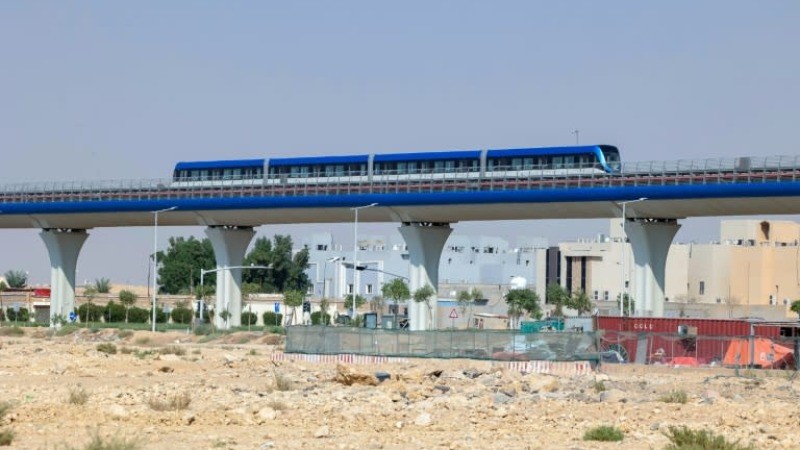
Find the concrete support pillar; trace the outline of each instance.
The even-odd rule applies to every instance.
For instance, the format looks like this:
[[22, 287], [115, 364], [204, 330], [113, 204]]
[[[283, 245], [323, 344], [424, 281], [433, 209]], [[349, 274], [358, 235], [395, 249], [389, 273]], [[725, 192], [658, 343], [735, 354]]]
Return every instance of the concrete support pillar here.
[[[428, 285], [438, 292], [438, 271], [441, 253], [447, 239], [453, 230], [447, 223], [404, 223], [399, 230], [404, 239], [409, 251], [409, 285], [412, 293], [423, 286]], [[430, 300], [431, 306], [430, 317], [427, 305], [409, 300], [409, 324], [411, 330], [425, 330], [437, 327], [437, 307], [436, 296]]]
[[[216, 292], [214, 322], [215, 326], [221, 329], [226, 329], [241, 325], [242, 300], [241, 291], [241, 282], [242, 268], [233, 268], [242, 265], [244, 260], [246, 250], [255, 234], [254, 230], [250, 227], [213, 226], [206, 229], [206, 233], [212, 244], [215, 254], [217, 265]], [[223, 311], [227, 311], [230, 315], [227, 321], [221, 317]]]
[[50, 311], [51, 327], [56, 325], [54, 318], [59, 315], [61, 319], [67, 320], [70, 313], [75, 309], [75, 283], [77, 259], [88, 234], [85, 229], [44, 229], [40, 235], [45, 244], [49, 254], [51, 267], [51, 290]]
[[634, 278], [635, 282], [634, 308], [636, 316], [657, 317], [663, 316], [664, 310], [665, 286], [665, 273], [667, 256], [673, 239], [680, 227], [675, 219], [632, 219], [626, 225], [627, 235], [631, 244], [635, 266]]

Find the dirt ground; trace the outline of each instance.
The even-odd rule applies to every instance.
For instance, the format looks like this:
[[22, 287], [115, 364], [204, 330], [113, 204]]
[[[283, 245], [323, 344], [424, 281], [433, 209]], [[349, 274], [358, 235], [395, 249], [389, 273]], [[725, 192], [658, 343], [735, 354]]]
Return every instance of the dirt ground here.
[[[661, 449], [669, 442], [663, 433], [671, 425], [705, 428], [759, 448], [800, 448], [800, 383], [792, 372], [742, 371], [633, 366], [604, 366], [601, 373], [569, 377], [527, 374], [496, 368], [478, 361], [416, 360], [406, 364], [349, 367], [289, 361], [272, 362], [269, 355], [280, 346], [280, 336], [243, 332], [212, 340], [183, 333], [159, 333], [80, 330], [67, 336], [55, 336], [47, 329], [31, 329], [23, 336], [0, 336], [0, 401], [11, 405], [2, 420], [2, 427], [16, 433], [11, 448], [30, 449], [81, 448], [94, 436], [136, 438], [142, 449], [491, 449]], [[615, 425], [626, 433], [622, 443], [600, 443], [581, 440], [585, 431], [597, 425]], [[391, 376], [379, 384], [373, 374], [382, 370]], [[686, 403], [664, 401], [683, 392]], [[111, 348], [112, 343], [117, 353], [104, 353]]]

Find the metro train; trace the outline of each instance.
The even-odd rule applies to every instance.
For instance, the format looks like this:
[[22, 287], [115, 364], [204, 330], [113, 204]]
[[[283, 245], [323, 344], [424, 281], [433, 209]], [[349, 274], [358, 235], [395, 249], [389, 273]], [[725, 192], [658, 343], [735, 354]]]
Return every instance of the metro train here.
[[580, 175], [611, 174], [619, 171], [621, 162], [618, 148], [608, 145], [583, 146], [405, 153], [258, 159], [188, 162], [181, 162], [176, 165], [173, 174], [173, 184], [179, 187], [204, 186], [338, 183], [429, 180], [434, 179], [458, 180], [494, 178], [509, 178], [568, 177]]

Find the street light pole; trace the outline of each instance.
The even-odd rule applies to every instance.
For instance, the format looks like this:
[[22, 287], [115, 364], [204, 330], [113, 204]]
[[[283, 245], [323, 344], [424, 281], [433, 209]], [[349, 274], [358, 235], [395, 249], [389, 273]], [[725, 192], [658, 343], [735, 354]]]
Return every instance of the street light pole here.
[[152, 301], [152, 332], [156, 332], [156, 309], [157, 287], [157, 275], [158, 259], [157, 250], [158, 244], [157, 240], [158, 218], [159, 213], [171, 211], [177, 209], [177, 205], [166, 209], [154, 211], [154, 242], [153, 265], [153, 278], [152, 282], [153, 286]]
[[625, 283], [626, 273], [626, 259], [627, 243], [626, 220], [626, 204], [631, 203], [640, 202], [648, 199], [645, 197], [640, 197], [642, 198], [616, 203], [622, 207], [622, 236], [621, 243], [622, 241], [621, 270], [621, 284], [619, 304], [620, 316], [624, 316], [624, 304], [627, 293], [627, 287]]
[[358, 214], [359, 210], [376, 206], [379, 203], [372, 203], [372, 204], [351, 208], [354, 212], [354, 254], [353, 263], [354, 267], [353, 276], [352, 309], [351, 319], [355, 321], [356, 313], [356, 306], [359, 287], [359, 274], [356, 268], [358, 265], [358, 251], [359, 247], [358, 242]]

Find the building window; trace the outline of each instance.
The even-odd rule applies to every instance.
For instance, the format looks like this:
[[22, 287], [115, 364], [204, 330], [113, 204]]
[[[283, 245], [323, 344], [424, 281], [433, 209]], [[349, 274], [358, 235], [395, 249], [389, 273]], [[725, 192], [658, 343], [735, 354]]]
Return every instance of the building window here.
[[367, 284], [366, 287], [366, 294], [373, 294], [373, 285], [371, 284]]
[[598, 290], [594, 290], [593, 299], [594, 301], [598, 301], [599, 299], [599, 292]]
[[700, 281], [699, 284], [699, 295], [704, 295], [705, 288], [705, 284], [704, 281]]
[[607, 291], [604, 291], [603, 298], [604, 301], [609, 301], [609, 291], [605, 290]]
[[353, 284], [348, 284], [347, 289], [347, 294], [352, 294], [353, 292]]

